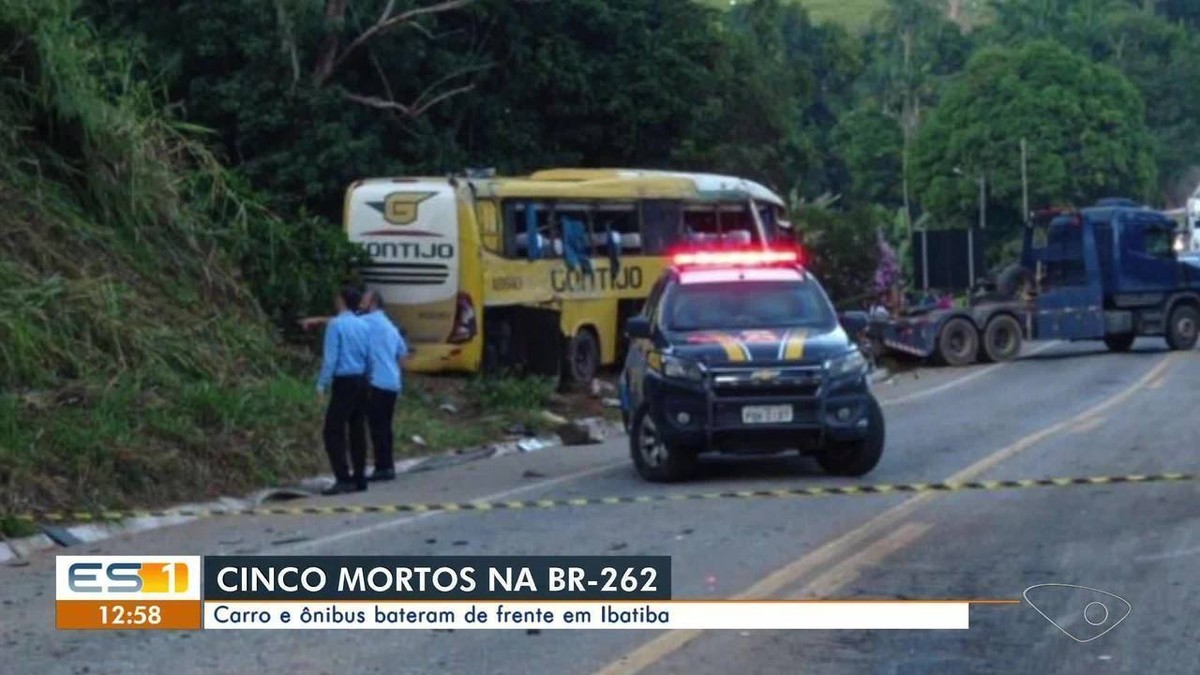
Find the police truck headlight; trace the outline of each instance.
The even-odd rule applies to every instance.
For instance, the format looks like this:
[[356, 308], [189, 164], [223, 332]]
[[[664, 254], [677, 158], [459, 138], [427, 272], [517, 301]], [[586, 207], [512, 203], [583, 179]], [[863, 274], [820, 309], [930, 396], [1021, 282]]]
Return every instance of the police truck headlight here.
[[859, 376], [866, 373], [868, 365], [866, 360], [859, 350], [855, 349], [837, 358], [827, 360], [824, 365], [828, 376], [832, 378]]
[[677, 356], [662, 354], [658, 370], [666, 377], [694, 381], [701, 381], [705, 375], [703, 369], [698, 363]]

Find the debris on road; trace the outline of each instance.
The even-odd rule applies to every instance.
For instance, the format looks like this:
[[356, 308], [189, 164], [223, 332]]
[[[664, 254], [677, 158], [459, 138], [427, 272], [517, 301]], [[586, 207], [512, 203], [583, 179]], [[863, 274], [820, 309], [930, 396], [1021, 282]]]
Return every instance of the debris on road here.
[[591, 417], [571, 421], [561, 425], [556, 429], [556, 433], [561, 437], [565, 445], [584, 445], [601, 443], [607, 438], [610, 425], [601, 418]]
[[602, 398], [614, 396], [617, 392], [616, 387], [610, 383], [599, 379], [593, 379], [591, 386], [591, 393], [594, 398]]
[[522, 452], [534, 452], [549, 447], [549, 444], [537, 438], [528, 438], [517, 442], [517, 448]]

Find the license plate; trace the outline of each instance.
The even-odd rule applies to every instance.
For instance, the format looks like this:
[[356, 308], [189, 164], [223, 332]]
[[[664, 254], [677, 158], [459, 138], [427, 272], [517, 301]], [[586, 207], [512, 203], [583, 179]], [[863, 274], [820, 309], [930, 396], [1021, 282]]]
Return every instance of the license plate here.
[[790, 423], [793, 419], [793, 407], [789, 405], [767, 405], [765, 406], [743, 406], [742, 411], [743, 423], [748, 424]]

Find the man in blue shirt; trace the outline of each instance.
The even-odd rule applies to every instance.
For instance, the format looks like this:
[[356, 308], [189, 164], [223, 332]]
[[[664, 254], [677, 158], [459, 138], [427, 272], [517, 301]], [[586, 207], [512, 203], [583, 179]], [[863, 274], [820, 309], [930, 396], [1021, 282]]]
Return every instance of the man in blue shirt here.
[[406, 344], [397, 328], [384, 312], [379, 294], [374, 291], [367, 291], [363, 300], [364, 313], [361, 318], [369, 326], [369, 353], [370, 371], [367, 415], [374, 452], [374, 470], [369, 480], [374, 481], [395, 480], [393, 447], [393, 421], [397, 398], [402, 388], [402, 374], [401, 365], [409, 353]]
[[[316, 387], [318, 395], [322, 398], [329, 392], [329, 397], [323, 432], [325, 447], [337, 482], [323, 494], [332, 495], [366, 490], [367, 484], [365, 472], [366, 448], [364, 421], [366, 410], [369, 368], [369, 329], [365, 321], [354, 314], [353, 309], [359, 306], [362, 294], [354, 287], [345, 287], [335, 299], [338, 314], [328, 324], [325, 334], [323, 360]], [[347, 434], [353, 474], [347, 466], [346, 447]]]

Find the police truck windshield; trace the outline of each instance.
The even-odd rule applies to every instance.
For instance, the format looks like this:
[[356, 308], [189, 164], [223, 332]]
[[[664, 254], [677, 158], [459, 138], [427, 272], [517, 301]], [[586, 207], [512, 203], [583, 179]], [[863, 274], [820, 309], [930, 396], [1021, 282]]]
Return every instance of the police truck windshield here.
[[834, 316], [823, 293], [817, 285], [808, 281], [740, 281], [738, 282], [688, 284], [676, 286], [664, 300], [662, 319], [668, 330], [675, 331], [782, 328], [803, 326], [833, 329], [835, 323]]

